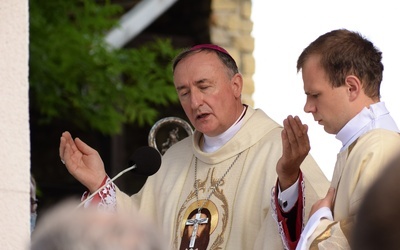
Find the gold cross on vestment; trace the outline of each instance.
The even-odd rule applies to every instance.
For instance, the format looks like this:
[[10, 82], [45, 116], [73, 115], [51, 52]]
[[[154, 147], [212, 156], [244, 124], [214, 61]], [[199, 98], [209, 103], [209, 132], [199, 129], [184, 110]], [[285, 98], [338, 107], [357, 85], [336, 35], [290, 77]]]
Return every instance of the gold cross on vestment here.
[[192, 226], [193, 226], [193, 231], [190, 240], [189, 249], [192, 250], [195, 244], [196, 239], [197, 235], [198, 227], [200, 224], [207, 224], [208, 222], [208, 218], [201, 218], [201, 212], [199, 211], [194, 219], [188, 219], [185, 225]]

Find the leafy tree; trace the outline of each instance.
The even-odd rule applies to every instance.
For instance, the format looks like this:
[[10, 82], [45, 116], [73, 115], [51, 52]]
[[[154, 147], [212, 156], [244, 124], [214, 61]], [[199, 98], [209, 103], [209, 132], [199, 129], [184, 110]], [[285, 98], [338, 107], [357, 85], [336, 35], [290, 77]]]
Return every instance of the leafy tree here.
[[118, 133], [124, 123], [153, 124], [158, 114], [156, 107], [178, 102], [177, 97], [172, 81], [171, 66], [171, 60], [177, 52], [172, 46], [169, 40], [157, 40], [142, 47], [133, 49], [124, 48], [120, 49], [112, 48], [104, 41], [105, 34], [117, 24], [117, 18], [122, 14], [122, 8], [107, 1], [102, 3], [92, 0], [31, 0], [30, 5], [30, 58], [29, 62], [30, 72], [29, 78], [30, 84], [30, 106], [40, 117], [40, 122], [49, 123], [55, 119], [65, 119], [72, 122], [82, 129], [87, 128], [107, 134], [113, 134]]

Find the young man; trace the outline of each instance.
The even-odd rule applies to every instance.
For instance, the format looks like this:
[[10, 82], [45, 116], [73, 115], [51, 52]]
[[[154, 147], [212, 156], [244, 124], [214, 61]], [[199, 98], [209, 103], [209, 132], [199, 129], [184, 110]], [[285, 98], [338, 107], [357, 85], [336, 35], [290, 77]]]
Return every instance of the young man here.
[[[163, 156], [161, 169], [149, 178], [140, 192], [130, 197], [120, 191], [110, 183], [97, 199], [100, 207], [115, 207], [119, 210], [138, 210], [163, 229], [170, 241], [165, 243], [165, 248], [178, 249], [283, 249], [282, 242], [279, 237], [277, 225], [273, 219], [270, 205], [271, 197], [271, 189], [275, 184], [277, 176], [276, 169], [278, 160], [287, 167], [299, 168], [303, 160], [304, 181], [309, 186], [303, 193], [311, 201], [315, 201], [324, 195], [329, 183], [315, 162], [308, 154], [309, 148], [305, 150], [295, 151], [290, 154], [282, 154], [281, 132], [283, 128], [267, 116], [263, 111], [254, 109], [242, 103], [241, 98], [243, 79], [234, 60], [225, 49], [215, 45], [201, 44], [186, 50], [177, 56], [173, 64], [174, 83], [183, 109], [195, 129], [194, 134], [178, 142], [168, 149]], [[61, 138], [60, 147], [60, 158], [64, 160], [69, 172], [92, 192], [96, 190], [108, 179], [101, 159], [96, 151], [78, 139], [73, 140], [69, 132], [64, 132]], [[300, 133], [290, 137], [293, 143], [308, 144], [307, 127], [296, 117], [291, 125], [299, 127]], [[186, 237], [186, 232], [191, 232], [190, 239]], [[310, 211], [310, 206], [305, 206], [306, 211]], [[201, 234], [207, 232], [207, 237]]]
[[[386, 108], [384, 103], [380, 101], [380, 91], [383, 69], [381, 52], [369, 41], [356, 32], [341, 29], [329, 32], [321, 36], [304, 49], [297, 62], [297, 69], [302, 72], [305, 93], [307, 98], [304, 108], [305, 112], [312, 114], [317, 122], [322, 125], [327, 133], [334, 134], [341, 141], [343, 146], [338, 154], [330, 188], [325, 198], [314, 204], [310, 215], [310, 219], [301, 235], [297, 249], [348, 249], [351, 229], [353, 221], [365, 192], [370, 185], [386, 165], [397, 153], [400, 146], [400, 139], [399, 130]], [[294, 228], [290, 224], [286, 228]], [[286, 239], [290, 233], [286, 232]], [[291, 169], [295, 172], [300, 169]]]

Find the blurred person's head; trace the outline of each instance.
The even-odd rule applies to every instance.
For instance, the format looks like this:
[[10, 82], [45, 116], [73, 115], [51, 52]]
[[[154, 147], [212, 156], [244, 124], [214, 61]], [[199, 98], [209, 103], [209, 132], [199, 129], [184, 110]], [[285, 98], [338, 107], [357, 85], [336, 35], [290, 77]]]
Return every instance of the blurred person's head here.
[[353, 231], [352, 244], [352, 249], [357, 250], [373, 250], [377, 249], [394, 250], [400, 249], [400, 218], [399, 214], [400, 208], [400, 190], [399, 186], [400, 178], [400, 150], [399, 155], [393, 160], [376, 180], [366, 193], [364, 199], [361, 204], [357, 215]]
[[101, 212], [93, 208], [84, 208], [76, 209], [78, 202], [69, 201], [63, 202], [45, 213], [39, 221], [31, 239], [30, 250], [129, 250], [157, 250], [166, 249], [161, 245], [164, 242], [162, 233], [151, 224], [138, 214], [113, 213], [109, 212]]

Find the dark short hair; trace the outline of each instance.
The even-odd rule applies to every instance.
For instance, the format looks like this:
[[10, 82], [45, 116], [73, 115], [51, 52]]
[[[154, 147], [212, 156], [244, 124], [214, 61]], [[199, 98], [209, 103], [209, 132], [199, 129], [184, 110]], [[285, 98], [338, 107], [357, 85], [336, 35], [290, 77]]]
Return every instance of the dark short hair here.
[[350, 31], [345, 29], [337, 29], [329, 32], [320, 36], [307, 47], [303, 51], [299, 57], [297, 63], [297, 71], [299, 72], [303, 67], [308, 58], [313, 55], [320, 55], [320, 64], [326, 73], [332, 87], [339, 87], [345, 84], [345, 78], [350, 74], [354, 75], [361, 80], [365, 93], [371, 98], [380, 97], [380, 85], [382, 80], [384, 67], [382, 63], [382, 52], [374, 46], [374, 44], [357, 32]]

